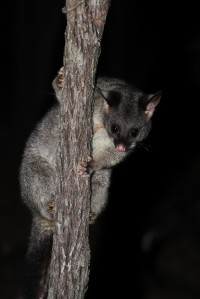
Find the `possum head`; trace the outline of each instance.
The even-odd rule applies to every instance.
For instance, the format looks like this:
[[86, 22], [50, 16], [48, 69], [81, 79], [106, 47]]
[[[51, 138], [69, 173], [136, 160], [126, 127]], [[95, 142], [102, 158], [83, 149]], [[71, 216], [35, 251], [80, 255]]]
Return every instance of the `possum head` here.
[[104, 102], [104, 114], [103, 119], [104, 125], [110, 138], [113, 140], [115, 147], [118, 152], [124, 152], [129, 151], [135, 147], [137, 143], [143, 140], [148, 134], [150, 130], [151, 126], [151, 118], [153, 114], [155, 108], [158, 104], [160, 100], [161, 96], [161, 91], [154, 94], [146, 94], [140, 90], [134, 88], [122, 81], [112, 85], [103, 86], [99, 89], [102, 95]]

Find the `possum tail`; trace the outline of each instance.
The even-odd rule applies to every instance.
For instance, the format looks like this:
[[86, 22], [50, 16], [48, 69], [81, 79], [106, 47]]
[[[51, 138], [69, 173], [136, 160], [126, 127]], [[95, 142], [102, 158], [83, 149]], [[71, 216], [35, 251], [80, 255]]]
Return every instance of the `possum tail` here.
[[23, 299], [45, 299], [47, 296], [49, 280], [49, 268], [51, 257], [53, 237], [54, 222], [43, 218], [39, 216], [33, 218], [31, 233], [29, 243], [25, 264], [24, 282], [23, 291]]

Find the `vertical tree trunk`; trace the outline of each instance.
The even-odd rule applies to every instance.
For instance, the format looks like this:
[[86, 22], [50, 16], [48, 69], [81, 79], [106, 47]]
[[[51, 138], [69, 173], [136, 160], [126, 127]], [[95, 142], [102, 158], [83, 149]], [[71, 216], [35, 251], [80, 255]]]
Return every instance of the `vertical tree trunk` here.
[[108, 10], [109, 6], [109, 0], [66, 0], [66, 6], [63, 11], [67, 17], [67, 25], [65, 35], [64, 66], [64, 81], [63, 96], [61, 106], [61, 120], [60, 124], [61, 136], [60, 169], [60, 182], [58, 194], [56, 199], [57, 203], [57, 218], [53, 243], [53, 247], [50, 271], [50, 277], [48, 293], [48, 299], [73, 299], [84, 298], [88, 283], [90, 254], [88, 239], [88, 226], [90, 203], [90, 184], [89, 177], [82, 177], [77, 174], [77, 166], [80, 161], [86, 161], [90, 153], [90, 147], [92, 131], [92, 101], [94, 78], [100, 51], [100, 43]]

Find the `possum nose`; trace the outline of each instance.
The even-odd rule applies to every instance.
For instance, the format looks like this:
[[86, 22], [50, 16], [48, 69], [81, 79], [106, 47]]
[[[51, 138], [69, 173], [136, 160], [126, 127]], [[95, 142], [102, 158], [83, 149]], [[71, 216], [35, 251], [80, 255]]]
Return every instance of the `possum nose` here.
[[123, 144], [119, 144], [116, 146], [116, 150], [119, 152], [125, 152], [126, 149], [124, 145]]

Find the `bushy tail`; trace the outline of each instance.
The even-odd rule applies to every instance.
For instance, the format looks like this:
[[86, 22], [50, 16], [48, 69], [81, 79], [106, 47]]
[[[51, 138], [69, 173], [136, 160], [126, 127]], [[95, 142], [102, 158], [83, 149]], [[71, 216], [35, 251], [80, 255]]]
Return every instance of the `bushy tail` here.
[[53, 234], [53, 229], [54, 225], [53, 221], [49, 221], [38, 216], [33, 219], [33, 220], [30, 238], [28, 250], [25, 262], [25, 269], [23, 295], [23, 299], [45, 299], [47, 296], [49, 280], [49, 267], [50, 263], [52, 246]]

